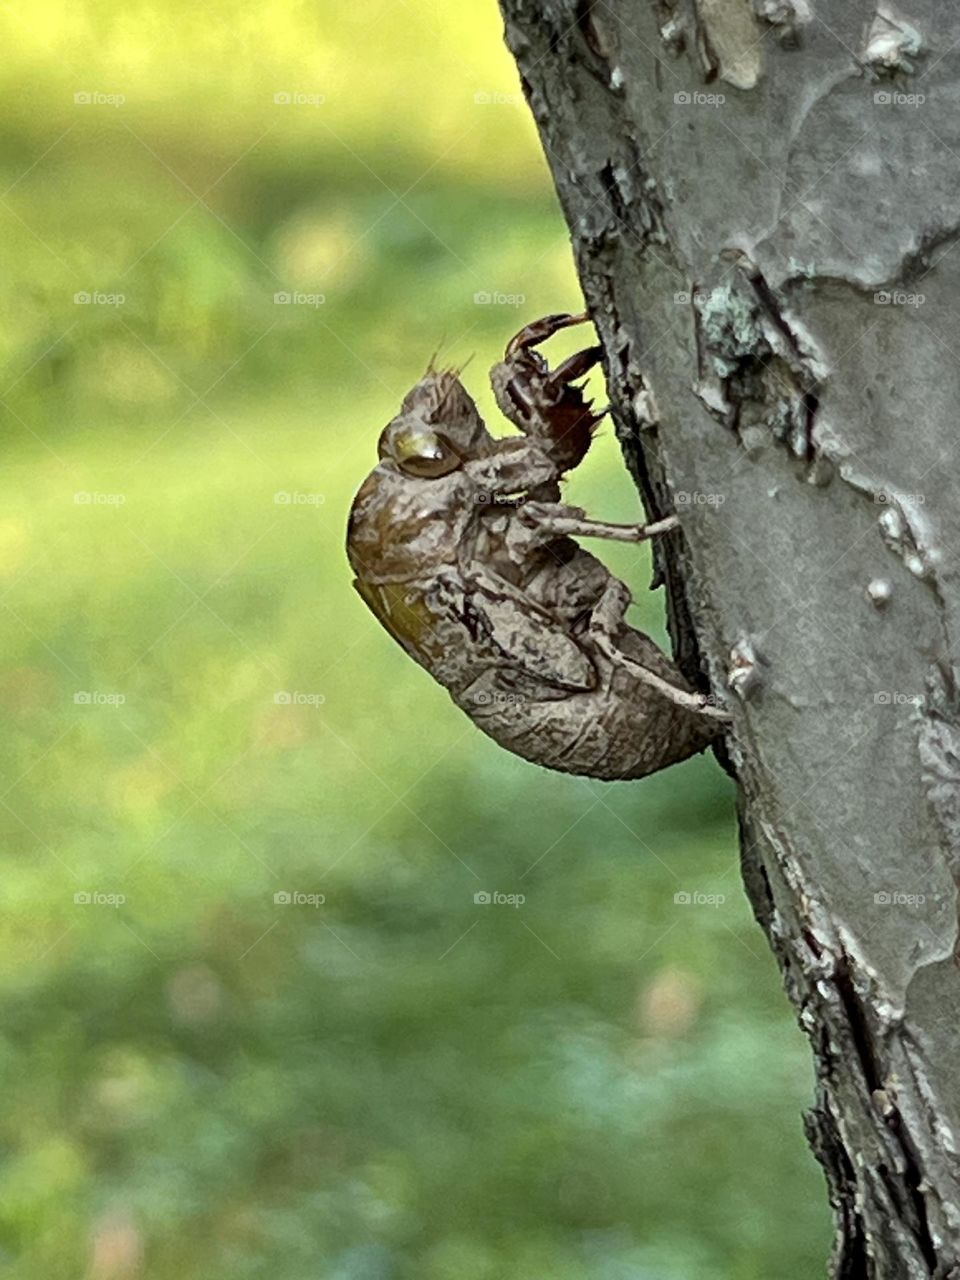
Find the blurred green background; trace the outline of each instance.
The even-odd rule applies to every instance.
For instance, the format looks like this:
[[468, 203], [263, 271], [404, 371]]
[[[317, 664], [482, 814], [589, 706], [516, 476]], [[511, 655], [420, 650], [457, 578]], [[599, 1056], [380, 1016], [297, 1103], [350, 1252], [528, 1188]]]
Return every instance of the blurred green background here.
[[[547, 773], [506, 755], [477, 732], [384, 634], [353, 593], [341, 543], [351, 496], [375, 460], [376, 435], [436, 349], [458, 363], [495, 423], [486, 372], [515, 328], [543, 313], [580, 306], [567, 238], [491, 0], [455, 7], [433, 0], [251, 5], [39, 0], [28, 10], [5, 6], [0, 155], [6, 286], [2, 296], [3, 505], [0, 526], [3, 871], [0, 962], [0, 1277], [68, 1280], [408, 1280], [737, 1280], [820, 1275], [829, 1243], [825, 1194], [800, 1130], [811, 1074], [773, 963], [739, 889], [731, 789], [711, 758], [638, 784], [609, 786]], [[633, 519], [638, 504], [608, 428], [569, 494], [599, 516]], [[624, 546], [603, 551], [641, 598], [635, 621], [663, 635], [646, 561]], [[525, 895], [521, 908], [473, 903], [480, 890]], [[677, 892], [725, 896], [720, 906], [677, 904]]]

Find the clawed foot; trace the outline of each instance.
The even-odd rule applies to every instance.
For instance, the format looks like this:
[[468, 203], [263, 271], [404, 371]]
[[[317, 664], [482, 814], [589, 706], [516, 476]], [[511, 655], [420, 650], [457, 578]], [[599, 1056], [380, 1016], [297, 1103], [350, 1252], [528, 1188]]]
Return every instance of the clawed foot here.
[[524, 327], [507, 344], [505, 358], [509, 360], [516, 356], [518, 352], [524, 351], [545, 341], [561, 330], [590, 320], [589, 314], [585, 312], [576, 314], [563, 313], [551, 314]]
[[528, 436], [537, 438], [554, 459], [561, 472], [569, 471], [580, 463], [588, 451], [593, 433], [602, 416], [594, 413], [577, 382], [588, 374], [600, 361], [603, 348], [594, 346], [575, 354], [552, 371], [537, 346], [561, 330], [588, 321], [589, 315], [560, 313], [545, 317], [524, 327], [507, 345], [505, 359], [491, 371], [491, 381], [498, 404], [505, 416]]

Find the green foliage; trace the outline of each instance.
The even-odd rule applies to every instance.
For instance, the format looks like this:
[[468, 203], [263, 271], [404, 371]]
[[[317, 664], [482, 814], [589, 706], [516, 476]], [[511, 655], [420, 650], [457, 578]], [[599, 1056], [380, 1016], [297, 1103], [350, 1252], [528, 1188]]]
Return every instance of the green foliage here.
[[[501, 754], [380, 631], [352, 592], [341, 543], [350, 498], [373, 461], [376, 435], [436, 347], [457, 364], [477, 353], [466, 377], [495, 422], [485, 371], [515, 328], [537, 314], [579, 305], [565, 233], [524, 111], [499, 36], [495, 6], [298, 4], [100, 4], [10, 12], [0, 145], [9, 269], [0, 315], [5, 443], [0, 588], [4, 611], [0, 1015], [0, 1258], [10, 1279], [508, 1280], [741, 1280], [814, 1275], [827, 1249], [822, 1187], [800, 1132], [809, 1086], [805, 1051], [739, 887], [730, 790], [713, 761], [699, 760], [639, 785], [615, 787], [552, 775]], [[630, 519], [637, 503], [608, 430], [570, 495], [600, 515]], [[637, 621], [657, 631], [659, 603], [644, 593], [648, 562], [623, 546], [608, 555], [641, 597]], [[275, 92], [324, 94], [322, 106], [273, 103]], [[474, 903], [478, 891], [524, 895], [522, 906]], [[73, 102], [79, 92], [126, 95], [122, 106]], [[682, 891], [726, 896], [720, 906], [675, 903]], [[476, 304], [477, 292], [524, 295], [522, 305]], [[323, 303], [275, 303], [277, 292], [324, 297]], [[325, 895], [323, 904], [275, 901], [275, 894]], [[123, 295], [123, 303], [74, 302], [75, 294]]]

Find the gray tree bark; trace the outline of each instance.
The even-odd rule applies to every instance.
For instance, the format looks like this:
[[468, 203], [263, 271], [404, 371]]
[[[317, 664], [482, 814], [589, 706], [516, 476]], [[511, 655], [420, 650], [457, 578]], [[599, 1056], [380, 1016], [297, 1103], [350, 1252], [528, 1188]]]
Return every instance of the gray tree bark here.
[[960, 1277], [960, 992], [957, 884], [960, 835], [960, 576], [960, 505], [956, 500], [960, 381], [960, 12], [937, 0], [909, 0], [910, 10], [854, 0], [501, 0], [506, 26], [572, 235], [584, 292], [601, 334], [616, 431], [652, 518], [682, 513], [685, 549], [661, 568], [676, 656], [692, 680], [725, 691], [736, 717], [728, 757], [739, 786], [744, 882], [813, 1050], [817, 1085], [807, 1133], [825, 1170], [838, 1227], [832, 1274], [846, 1278]]

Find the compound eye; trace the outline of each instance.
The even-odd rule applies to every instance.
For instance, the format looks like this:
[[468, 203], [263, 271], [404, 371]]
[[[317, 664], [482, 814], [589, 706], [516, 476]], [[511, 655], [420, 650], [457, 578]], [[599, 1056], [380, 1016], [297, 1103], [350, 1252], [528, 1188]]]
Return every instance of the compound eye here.
[[392, 442], [392, 457], [404, 474], [417, 478], [439, 478], [450, 474], [462, 466], [462, 459], [445, 437], [431, 431], [417, 431], [396, 436]]
[[421, 478], [439, 478], [450, 474], [461, 466], [461, 458], [447, 445], [441, 442], [437, 449], [421, 455], [408, 457], [399, 461], [399, 465], [406, 475]]

